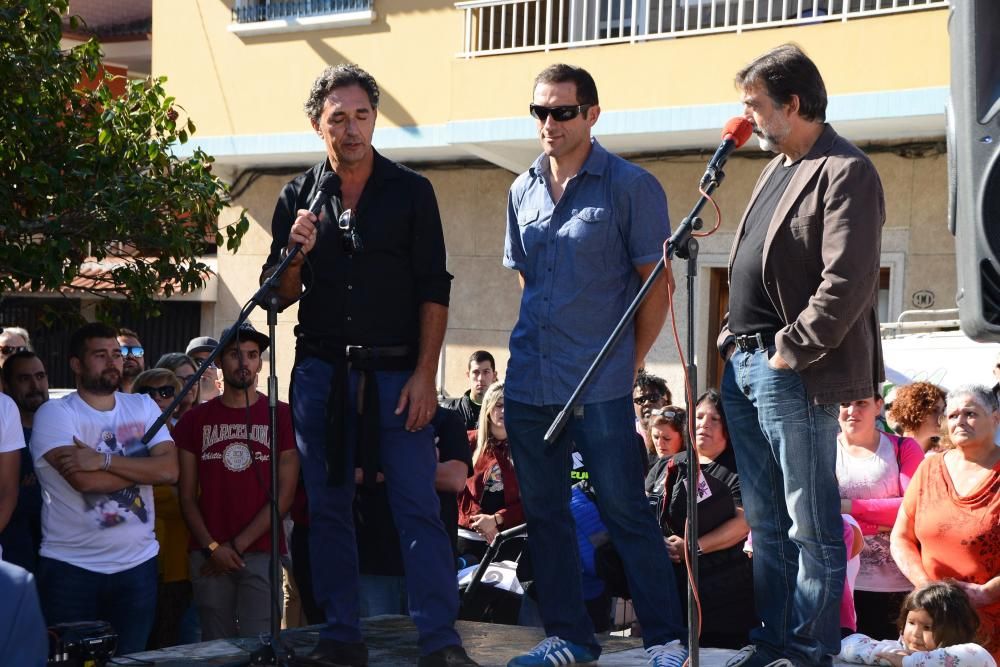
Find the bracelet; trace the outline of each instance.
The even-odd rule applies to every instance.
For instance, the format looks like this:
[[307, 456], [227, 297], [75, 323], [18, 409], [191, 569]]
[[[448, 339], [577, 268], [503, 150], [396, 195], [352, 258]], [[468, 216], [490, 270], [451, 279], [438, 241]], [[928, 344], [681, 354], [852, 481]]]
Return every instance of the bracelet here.
[[110, 469], [112, 456], [110, 453], [104, 453], [105, 459], [104, 464], [102, 468], [103, 471], [107, 471]]

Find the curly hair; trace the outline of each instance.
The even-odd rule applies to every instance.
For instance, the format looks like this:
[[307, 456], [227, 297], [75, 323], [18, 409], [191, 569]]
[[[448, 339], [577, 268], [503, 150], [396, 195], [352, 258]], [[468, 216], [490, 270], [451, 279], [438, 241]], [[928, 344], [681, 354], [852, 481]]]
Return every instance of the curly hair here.
[[946, 395], [943, 389], [933, 384], [926, 382], [916, 382], [897, 388], [895, 397], [889, 410], [889, 415], [903, 432], [913, 432], [917, 430], [927, 415], [932, 413], [939, 401], [945, 401]]

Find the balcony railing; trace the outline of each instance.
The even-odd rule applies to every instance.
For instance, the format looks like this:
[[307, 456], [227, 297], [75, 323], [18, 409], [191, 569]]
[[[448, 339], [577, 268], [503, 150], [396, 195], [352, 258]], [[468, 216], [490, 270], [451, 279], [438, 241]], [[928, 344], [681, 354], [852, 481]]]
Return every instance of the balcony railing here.
[[232, 10], [232, 19], [234, 23], [248, 23], [319, 16], [373, 10], [373, 0], [237, 0]]
[[631, 42], [722, 32], [740, 32], [745, 30], [831, 21], [840, 21], [896, 13], [945, 8], [949, 0], [470, 0], [456, 3], [456, 8], [464, 12], [464, 46], [460, 56], [469, 57], [614, 43]]

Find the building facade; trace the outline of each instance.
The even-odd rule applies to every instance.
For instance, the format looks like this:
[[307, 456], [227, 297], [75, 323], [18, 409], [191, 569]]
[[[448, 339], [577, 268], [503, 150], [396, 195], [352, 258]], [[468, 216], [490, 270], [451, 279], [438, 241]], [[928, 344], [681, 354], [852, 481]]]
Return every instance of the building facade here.
[[[533, 120], [528, 114], [534, 76], [550, 63], [567, 62], [587, 68], [597, 80], [603, 112], [593, 132], [604, 145], [649, 169], [666, 188], [674, 227], [696, 202], [698, 180], [727, 119], [742, 112], [732, 77], [743, 64], [773, 46], [796, 41], [817, 62], [831, 96], [827, 120], [870, 154], [882, 177], [888, 201], [881, 271], [883, 321], [894, 320], [903, 309], [955, 307], [954, 242], [947, 229], [947, 160], [944, 141], [949, 72], [946, 0], [476, 0], [455, 3], [441, 0], [153, 0], [152, 74], [168, 76], [167, 89], [199, 126], [192, 142], [216, 157], [219, 173], [233, 183], [233, 209], [247, 209], [253, 224], [237, 254], [219, 253], [216, 298], [202, 306], [202, 331], [215, 333], [232, 320], [253, 292], [270, 243], [270, 220], [279, 189], [295, 174], [324, 158], [323, 146], [301, 108], [313, 80], [325, 66], [353, 61], [373, 73], [383, 90], [373, 145], [381, 152], [424, 173], [434, 184], [442, 214], [451, 271], [455, 276], [440, 384], [452, 396], [465, 390], [465, 363], [471, 350], [492, 350], [502, 374], [520, 295], [515, 274], [501, 266], [507, 187], [539, 153]], [[766, 157], [752, 141], [731, 158], [716, 198], [724, 216], [718, 233], [702, 240], [695, 295], [695, 323], [686, 322], [685, 263], [675, 259], [677, 324], [682, 342], [694, 324], [701, 388], [717, 382], [719, 364], [712, 342], [727, 299], [726, 265], [733, 234]], [[669, 319], [646, 363], [678, 389], [682, 382]], [[293, 356], [294, 306], [281, 314], [276, 359], [284, 393]], [[715, 223], [708, 207], [703, 213], [707, 229]], [[259, 329], [265, 325], [263, 312], [252, 317]]]

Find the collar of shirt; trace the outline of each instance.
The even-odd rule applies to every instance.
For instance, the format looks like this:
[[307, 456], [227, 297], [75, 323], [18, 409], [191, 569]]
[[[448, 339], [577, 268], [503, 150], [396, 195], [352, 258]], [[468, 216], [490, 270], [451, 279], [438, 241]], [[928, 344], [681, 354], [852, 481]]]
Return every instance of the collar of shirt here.
[[[593, 136], [590, 140], [591, 148], [589, 155], [574, 178], [586, 174], [602, 175], [605, 171], [608, 161], [608, 153]], [[551, 172], [549, 158], [543, 153], [534, 161], [529, 169], [532, 179], [537, 179], [545, 181]]]

